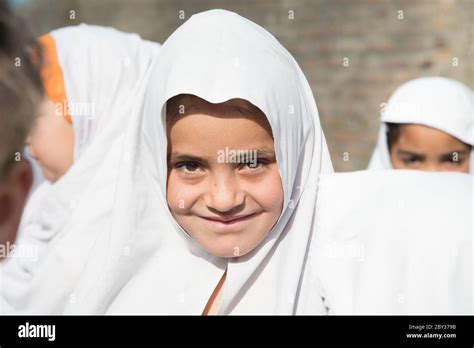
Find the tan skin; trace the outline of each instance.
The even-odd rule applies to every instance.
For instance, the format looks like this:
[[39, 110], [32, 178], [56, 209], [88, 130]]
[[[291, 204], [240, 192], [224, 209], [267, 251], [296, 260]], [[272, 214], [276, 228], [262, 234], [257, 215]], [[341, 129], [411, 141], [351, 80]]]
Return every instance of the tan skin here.
[[203, 311], [202, 315], [216, 315], [218, 312], [222, 297], [225, 282], [226, 276], [226, 271], [223, 276], [221, 278], [214, 291], [210, 297], [206, 306]]
[[51, 182], [55, 182], [65, 174], [73, 164], [74, 144], [74, 132], [72, 124], [67, 121], [63, 116], [57, 114], [53, 103], [46, 97], [41, 105], [39, 115], [34, 126], [27, 139], [28, 151], [42, 169], [44, 177]]
[[394, 169], [414, 169], [426, 171], [444, 171], [468, 173], [471, 147], [452, 136], [440, 130], [421, 125], [413, 124], [401, 125], [399, 140], [393, 144], [390, 152], [392, 164]]
[[[205, 103], [189, 109], [185, 115], [168, 114], [168, 166], [167, 199], [171, 213], [183, 229], [206, 250], [212, 255], [230, 258], [247, 254], [260, 244], [279, 218], [283, 205], [283, 190], [274, 151], [274, 143], [270, 127], [265, 115], [245, 115], [230, 105]], [[234, 149], [259, 149], [258, 166], [253, 168], [246, 163], [222, 163], [218, 161], [217, 152], [227, 147]], [[225, 282], [226, 273], [224, 273], [203, 311], [204, 315], [217, 313]]]

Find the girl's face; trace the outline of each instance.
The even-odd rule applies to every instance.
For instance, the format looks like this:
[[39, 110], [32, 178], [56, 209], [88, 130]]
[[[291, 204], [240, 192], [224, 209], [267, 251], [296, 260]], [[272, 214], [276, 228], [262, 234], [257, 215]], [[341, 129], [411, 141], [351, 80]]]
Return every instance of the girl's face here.
[[275, 155], [271, 128], [266, 118], [262, 113], [250, 115], [227, 103], [219, 104], [200, 103], [182, 115], [168, 116], [168, 166], [167, 201], [172, 214], [181, 227], [208, 252], [218, 257], [233, 257], [245, 255], [259, 245], [277, 221], [282, 211], [283, 203], [283, 190]]
[[28, 150], [31, 156], [37, 161], [38, 165], [42, 168], [44, 177], [50, 181], [55, 182], [66, 173], [73, 163], [74, 141], [74, 133], [72, 125], [61, 116], [58, 116], [55, 111], [54, 105], [49, 99], [45, 99], [40, 108], [40, 113], [32, 130], [27, 140]]
[[411, 124], [400, 125], [400, 135], [397, 141], [392, 145], [390, 154], [394, 169], [415, 169], [427, 171], [436, 171], [469, 172], [469, 161], [471, 149], [470, 146], [460, 141], [454, 137], [442, 131], [427, 126]]

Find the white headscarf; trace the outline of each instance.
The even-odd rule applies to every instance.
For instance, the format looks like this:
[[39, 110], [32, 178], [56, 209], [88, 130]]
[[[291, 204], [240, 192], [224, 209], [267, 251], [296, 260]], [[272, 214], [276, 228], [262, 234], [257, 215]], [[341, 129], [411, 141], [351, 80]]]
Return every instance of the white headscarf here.
[[[95, 200], [101, 200], [101, 186], [93, 185], [103, 170], [108, 168], [108, 163], [105, 159], [121, 135], [133, 107], [137, 93], [143, 84], [152, 61], [159, 49], [158, 44], [142, 40], [138, 35], [123, 33], [114, 29], [82, 24], [52, 31], [49, 35], [53, 38], [59, 63], [63, 74], [68, 104], [55, 105], [56, 109], [71, 116], [75, 139], [74, 164], [66, 174], [55, 183], [44, 182], [33, 194], [25, 208], [19, 232], [18, 246], [35, 249], [35, 258], [9, 259], [0, 270], [0, 294], [5, 302], [3, 310], [29, 311], [30, 299], [25, 294], [32, 280], [41, 264], [68, 221], [74, 213], [84, 193], [91, 189], [95, 191]], [[44, 278], [38, 277], [38, 282], [49, 282], [48, 277]], [[90, 201], [89, 205], [94, 206], [95, 201]], [[78, 241], [77, 248], [82, 244]]]
[[473, 314], [473, 216], [473, 181], [471, 175], [460, 173], [436, 173], [406, 170], [341, 173], [321, 177], [318, 197], [317, 220], [318, 229], [309, 260], [311, 279], [317, 279], [319, 287], [304, 287], [305, 291], [320, 291], [331, 314], [429, 314]]
[[[457, 81], [442, 77], [425, 77], [415, 79], [405, 83], [396, 90], [382, 110], [381, 117], [381, 124], [377, 144], [367, 169], [392, 169], [386, 134], [387, 130], [386, 123], [410, 123], [428, 126], [443, 131], [472, 146], [474, 145], [474, 99], [472, 91], [466, 86]], [[470, 165], [470, 173], [474, 173], [474, 152], [471, 150]]]
[[[257, 25], [233, 13], [215, 10], [193, 16], [172, 35], [163, 46], [151, 74], [143, 112], [127, 135], [126, 146], [130, 153], [120, 164], [121, 168], [117, 182], [116, 205], [111, 218], [111, 229], [103, 232], [89, 258], [80, 284], [74, 292], [75, 301], [67, 306], [66, 313], [103, 313], [115, 299], [109, 311], [114, 313], [201, 314], [211, 294], [227, 268], [225, 287], [219, 313], [291, 314], [298, 312], [298, 295], [309, 242], [313, 235], [319, 173], [332, 173], [332, 167], [314, 99], [305, 77], [293, 58], [272, 35]], [[245, 256], [231, 259], [212, 256], [186, 234], [172, 217], [166, 202], [167, 148], [165, 121], [165, 104], [168, 99], [182, 93], [193, 94], [215, 104], [235, 98], [245, 99], [259, 107], [267, 117], [272, 128], [278, 165], [284, 192], [284, 207], [280, 219], [261, 244]], [[152, 242], [156, 251], [148, 262], [139, 266], [131, 258], [142, 252]], [[310, 309], [314, 313], [326, 313], [318, 294], [312, 294], [319, 299], [318, 305]]]

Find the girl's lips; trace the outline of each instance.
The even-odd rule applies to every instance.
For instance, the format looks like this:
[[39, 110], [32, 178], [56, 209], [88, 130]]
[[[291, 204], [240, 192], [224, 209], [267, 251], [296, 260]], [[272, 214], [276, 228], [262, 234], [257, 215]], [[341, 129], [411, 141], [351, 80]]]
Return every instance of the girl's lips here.
[[257, 213], [252, 213], [254, 214], [250, 214], [242, 216], [238, 216], [229, 219], [215, 218], [200, 216], [203, 221], [213, 229], [216, 229], [220, 231], [228, 231], [237, 230], [241, 228], [243, 224], [244, 224], [251, 220]]

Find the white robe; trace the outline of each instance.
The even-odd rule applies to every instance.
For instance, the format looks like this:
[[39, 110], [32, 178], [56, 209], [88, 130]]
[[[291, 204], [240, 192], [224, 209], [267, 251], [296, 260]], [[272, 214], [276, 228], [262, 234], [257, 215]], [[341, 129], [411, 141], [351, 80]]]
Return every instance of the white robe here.
[[310, 265], [313, 280], [318, 285], [315, 291], [320, 291], [330, 314], [401, 314], [434, 315], [473, 314], [473, 215], [472, 175], [459, 173], [434, 173], [406, 170], [364, 171], [323, 176], [320, 181], [317, 221], [318, 229], [312, 250]]

